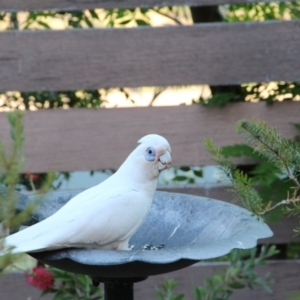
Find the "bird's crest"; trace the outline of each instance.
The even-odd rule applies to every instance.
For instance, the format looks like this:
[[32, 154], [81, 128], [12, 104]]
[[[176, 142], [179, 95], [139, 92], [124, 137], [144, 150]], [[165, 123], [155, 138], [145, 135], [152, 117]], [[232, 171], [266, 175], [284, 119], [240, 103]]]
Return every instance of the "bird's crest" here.
[[155, 134], [149, 134], [141, 138], [138, 142], [140, 144], [148, 144], [152, 146], [158, 145], [158, 144], [166, 146], [167, 150], [171, 153], [171, 148], [168, 141], [163, 137], [159, 135]]

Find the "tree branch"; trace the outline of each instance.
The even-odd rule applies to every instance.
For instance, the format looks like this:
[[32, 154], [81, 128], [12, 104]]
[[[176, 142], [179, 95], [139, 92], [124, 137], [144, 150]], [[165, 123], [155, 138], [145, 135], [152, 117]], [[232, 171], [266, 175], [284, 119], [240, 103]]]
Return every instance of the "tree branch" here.
[[[290, 179], [293, 181], [298, 188], [299, 190], [300, 188], [300, 184], [293, 174], [291, 173], [289, 168], [286, 162], [282, 156], [269, 146], [266, 142], [261, 139], [261, 137], [254, 134], [247, 128], [243, 126], [240, 127], [242, 128], [250, 134], [256, 139], [263, 145], [267, 148], [276, 156], [277, 156], [284, 166], [284, 167], [286, 170]], [[278, 143], [280, 143], [279, 140]]]
[[292, 199], [282, 200], [282, 201], [271, 207], [263, 211], [258, 213], [258, 215], [263, 215], [269, 212], [274, 210], [280, 206], [287, 205], [295, 203], [300, 202], [300, 197], [296, 197], [298, 198]]

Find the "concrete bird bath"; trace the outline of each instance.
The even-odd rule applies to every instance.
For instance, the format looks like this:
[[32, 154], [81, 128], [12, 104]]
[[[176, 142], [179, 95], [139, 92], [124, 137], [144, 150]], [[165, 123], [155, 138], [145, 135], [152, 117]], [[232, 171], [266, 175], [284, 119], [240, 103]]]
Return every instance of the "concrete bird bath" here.
[[[130, 241], [130, 245], [134, 246], [132, 250], [128, 251], [80, 249], [66, 249], [30, 254], [35, 258], [51, 266], [72, 272], [91, 276], [94, 286], [103, 281], [105, 288], [105, 300], [128, 300], [133, 299], [133, 283], [145, 279], [149, 276], [165, 273], [187, 267], [201, 260], [219, 257], [228, 253], [233, 249], [247, 249], [255, 247], [258, 239], [272, 237], [272, 232], [266, 224], [252, 216], [250, 212], [240, 207], [224, 202], [207, 198], [183, 194], [160, 192], [156, 192], [151, 211], [147, 219]], [[42, 204], [38, 206], [36, 211], [27, 225], [31, 225], [51, 215], [76, 194], [56, 192], [46, 196]], [[21, 197], [17, 209], [22, 211], [32, 199], [28, 197]]]

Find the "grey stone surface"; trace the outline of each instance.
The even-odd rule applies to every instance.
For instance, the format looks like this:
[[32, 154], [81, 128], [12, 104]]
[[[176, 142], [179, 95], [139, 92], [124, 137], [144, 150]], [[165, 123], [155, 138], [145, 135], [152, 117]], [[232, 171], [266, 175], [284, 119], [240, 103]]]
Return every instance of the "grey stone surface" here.
[[[256, 246], [258, 239], [266, 238], [272, 236], [272, 232], [266, 224], [252, 216], [250, 212], [235, 205], [203, 197], [182, 194], [162, 192], [156, 192], [151, 211], [147, 219], [130, 241], [130, 245], [135, 245], [131, 251], [126, 251], [82, 249], [65, 249], [31, 254], [36, 258], [50, 265], [73, 272], [87, 274], [95, 277], [110, 278], [119, 278], [142, 277], [168, 272], [188, 266], [198, 261], [217, 257], [227, 254], [233, 249], [247, 249]], [[30, 224], [35, 223], [51, 215], [71, 198], [74, 194], [58, 192], [46, 196], [33, 215]], [[35, 197], [21, 197], [18, 209], [22, 210], [29, 201], [33, 201]], [[165, 245], [160, 250], [143, 250], [146, 244], [154, 246]]]

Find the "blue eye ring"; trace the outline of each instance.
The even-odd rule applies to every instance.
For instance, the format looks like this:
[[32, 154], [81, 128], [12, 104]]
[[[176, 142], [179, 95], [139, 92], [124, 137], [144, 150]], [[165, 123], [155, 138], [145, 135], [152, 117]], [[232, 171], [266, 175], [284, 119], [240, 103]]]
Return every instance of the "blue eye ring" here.
[[147, 148], [145, 155], [144, 155], [146, 160], [150, 162], [156, 161], [155, 160], [156, 156], [156, 150], [152, 147], [148, 147], [150, 148]]

